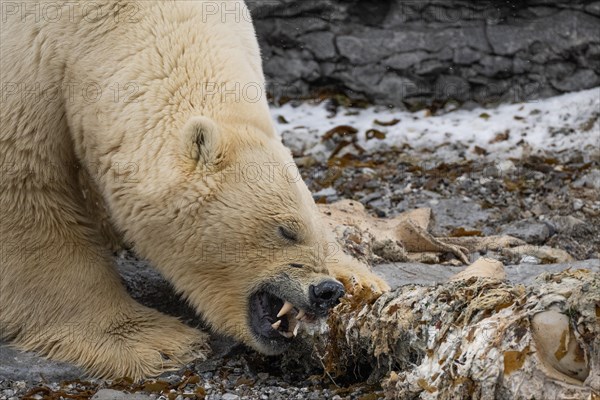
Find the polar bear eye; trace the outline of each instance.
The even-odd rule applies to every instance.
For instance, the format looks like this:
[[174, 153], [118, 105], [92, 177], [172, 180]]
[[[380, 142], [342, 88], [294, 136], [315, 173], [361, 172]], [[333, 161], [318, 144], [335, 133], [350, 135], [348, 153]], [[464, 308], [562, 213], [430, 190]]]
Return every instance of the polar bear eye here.
[[279, 235], [286, 240], [292, 242], [297, 242], [298, 240], [298, 234], [292, 231], [288, 228], [281, 226], [278, 229], [278, 231]]

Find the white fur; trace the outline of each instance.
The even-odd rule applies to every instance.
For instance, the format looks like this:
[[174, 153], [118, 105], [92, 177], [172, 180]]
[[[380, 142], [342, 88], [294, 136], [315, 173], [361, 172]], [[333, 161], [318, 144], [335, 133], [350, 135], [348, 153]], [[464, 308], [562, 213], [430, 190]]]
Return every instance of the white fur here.
[[[239, 13], [223, 20], [223, 13], [205, 15], [208, 1], [95, 1], [103, 16], [94, 22], [64, 1], [60, 20], [3, 14], [1, 38], [3, 91], [0, 138], [1, 185], [0, 202], [0, 240], [4, 246], [0, 267], [0, 333], [23, 348], [82, 365], [95, 375], [140, 377], [155, 374], [207, 353], [207, 336], [171, 318], [137, 304], [125, 292], [107, 249], [115, 237], [121, 237], [162, 272], [215, 329], [233, 336], [264, 352], [270, 351], [254, 339], [247, 326], [248, 296], [262, 283], [282, 274], [290, 278], [288, 284], [300, 291], [329, 276], [330, 271], [347, 280], [353, 272], [336, 263], [332, 268], [323, 250], [332, 240], [321, 223], [311, 196], [298, 174], [291, 156], [276, 137], [264, 94], [260, 99], [245, 97], [243, 87], [265, 87], [256, 37], [243, 2], [226, 1], [230, 10], [238, 6]], [[291, 246], [276, 235], [279, 224], [291, 224], [303, 238], [301, 244]], [[57, 97], [51, 101], [48, 94], [25, 95], [24, 88], [57, 88]], [[212, 90], [214, 84], [240, 88], [238, 97]], [[385, 285], [364, 270], [357, 273], [361, 281]], [[307, 268], [288, 271], [290, 258]], [[260, 166], [260, 179], [250, 176], [248, 167]], [[50, 3], [30, 2], [24, 4], [30, 11]], [[92, 89], [102, 90], [96, 99]]]

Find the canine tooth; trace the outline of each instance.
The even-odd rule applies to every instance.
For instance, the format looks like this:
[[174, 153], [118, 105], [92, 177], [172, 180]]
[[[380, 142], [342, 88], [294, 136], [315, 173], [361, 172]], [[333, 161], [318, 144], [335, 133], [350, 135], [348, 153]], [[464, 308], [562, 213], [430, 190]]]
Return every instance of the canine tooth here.
[[278, 330], [281, 324], [281, 320], [279, 320], [271, 325], [274, 330]]
[[303, 320], [301, 319], [305, 316], [305, 312], [304, 310], [300, 310], [296, 316], [295, 318], [298, 320]]
[[278, 331], [281, 335], [287, 338], [289, 338], [293, 337], [293, 333], [289, 332], [286, 332]]
[[292, 310], [294, 306], [290, 303], [291, 302], [286, 301], [277, 315], [278, 318], [286, 314], [291, 310]]
[[295, 327], [293, 331], [293, 336], [297, 336], [301, 322], [298, 322]]

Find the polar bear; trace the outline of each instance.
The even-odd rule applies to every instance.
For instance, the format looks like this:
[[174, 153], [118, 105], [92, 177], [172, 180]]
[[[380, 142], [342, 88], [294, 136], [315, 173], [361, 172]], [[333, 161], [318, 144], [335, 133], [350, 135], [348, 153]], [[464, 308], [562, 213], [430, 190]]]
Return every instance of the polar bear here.
[[263, 92], [264, 82], [259, 49], [246, 5], [239, 1], [161, 1], [139, 2], [98, 0], [92, 3], [28, 1], [2, 4], [1, 59], [2, 97], [0, 140], [0, 239], [2, 246], [0, 270], [0, 334], [23, 349], [37, 351], [52, 358], [78, 364], [95, 376], [143, 378], [208, 355], [207, 334], [182, 324], [179, 320], [142, 306], [128, 296], [115, 269], [109, 246], [113, 237], [120, 237], [143, 258], [149, 259], [215, 330], [230, 335], [264, 354], [281, 354], [293, 339], [291, 331], [297, 319], [308, 321], [323, 317], [345, 291], [341, 283], [370, 286], [379, 292], [387, 289], [386, 283], [336, 250], [290, 154], [276, 134]]

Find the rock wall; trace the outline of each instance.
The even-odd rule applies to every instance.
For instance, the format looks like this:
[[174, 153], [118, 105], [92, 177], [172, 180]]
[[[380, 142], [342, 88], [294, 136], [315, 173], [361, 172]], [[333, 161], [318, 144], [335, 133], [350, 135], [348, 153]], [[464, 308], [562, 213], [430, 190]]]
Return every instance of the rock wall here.
[[491, 1], [459, 0], [424, 0], [418, 1], [386, 0], [248, 0], [263, 53], [265, 73], [269, 82], [269, 91], [277, 98], [295, 98], [314, 94], [325, 89], [345, 92], [352, 97], [362, 97], [381, 104], [410, 105], [443, 103], [449, 100], [483, 103], [529, 100], [600, 85], [600, 1], [568, 0], [495, 0]]

